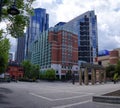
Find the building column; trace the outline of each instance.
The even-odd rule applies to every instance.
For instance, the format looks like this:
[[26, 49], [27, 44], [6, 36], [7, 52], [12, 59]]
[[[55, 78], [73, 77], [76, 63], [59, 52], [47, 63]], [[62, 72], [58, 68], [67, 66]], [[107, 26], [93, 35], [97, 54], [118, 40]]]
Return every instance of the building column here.
[[99, 82], [101, 85], [102, 81], [102, 74], [101, 76], [102, 73], [100, 69], [99, 74]]
[[94, 69], [95, 73], [95, 84], [96, 82], [96, 69]]
[[80, 67], [79, 74], [79, 84], [82, 85], [82, 69]]
[[84, 75], [84, 81], [85, 85], [88, 85], [88, 70], [89, 69], [85, 68]]
[[95, 83], [95, 78], [96, 80], [95, 76], [96, 77], [95, 75], [95, 71], [93, 67], [92, 69], [92, 73], [91, 77], [92, 85], [96, 84]]
[[103, 73], [104, 71], [104, 77], [103, 80], [105, 84], [106, 82], [106, 71], [104, 69]]
[[59, 70], [59, 78], [61, 81], [61, 77], [62, 69], [61, 72]]

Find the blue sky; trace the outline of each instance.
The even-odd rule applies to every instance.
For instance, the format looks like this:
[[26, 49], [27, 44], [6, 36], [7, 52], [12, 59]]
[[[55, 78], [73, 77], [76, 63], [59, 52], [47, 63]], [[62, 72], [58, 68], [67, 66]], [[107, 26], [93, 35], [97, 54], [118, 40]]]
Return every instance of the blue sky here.
[[[54, 26], [57, 23], [61, 21], [66, 22], [67, 22], [85, 12], [90, 10], [94, 10], [96, 15], [97, 15], [98, 29], [98, 36], [99, 50], [101, 50], [106, 49], [111, 50], [115, 48], [120, 48], [120, 11], [120, 0], [37, 0], [33, 3], [33, 7], [36, 8], [45, 8], [47, 12], [49, 15], [49, 20], [50, 26]], [[16, 46], [16, 40], [12, 38], [10, 38], [12, 46], [11, 48], [11, 52], [15, 52]]]

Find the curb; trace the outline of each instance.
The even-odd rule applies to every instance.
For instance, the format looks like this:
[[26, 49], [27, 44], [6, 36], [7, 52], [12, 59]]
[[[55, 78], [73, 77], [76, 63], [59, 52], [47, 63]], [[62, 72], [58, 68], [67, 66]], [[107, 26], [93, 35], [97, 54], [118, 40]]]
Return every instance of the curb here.
[[120, 97], [114, 96], [93, 96], [92, 100], [95, 102], [99, 102], [108, 103], [116, 104], [120, 104]]

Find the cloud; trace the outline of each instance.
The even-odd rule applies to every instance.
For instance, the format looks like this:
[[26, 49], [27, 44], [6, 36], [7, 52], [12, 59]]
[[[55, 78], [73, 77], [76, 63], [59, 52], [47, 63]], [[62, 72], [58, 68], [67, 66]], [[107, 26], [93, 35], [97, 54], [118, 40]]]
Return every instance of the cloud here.
[[120, 16], [120, 0], [36, 0], [33, 5], [34, 8], [45, 8], [46, 10], [49, 15], [49, 20], [50, 26], [54, 26], [57, 23], [61, 21], [67, 22], [85, 12], [91, 10], [95, 10], [95, 14], [97, 15], [98, 29], [98, 36], [99, 50], [108, 49], [108, 50], [112, 50], [112, 49], [120, 47], [120, 20], [119, 22]]
[[[97, 15], [98, 27], [98, 36], [99, 50], [101, 50], [106, 49], [111, 50], [115, 48], [120, 47], [119, 43], [120, 39], [120, 27], [119, 29], [120, 21], [119, 22], [120, 14], [120, 0], [115, 0], [117, 1], [111, 0], [62, 0], [62, 1], [59, 5], [57, 1], [55, 0], [51, 0], [48, 2], [44, 2], [43, 0], [41, 5], [46, 6], [42, 8], [46, 8], [50, 13], [49, 12], [51, 19], [50, 17], [50, 22], [51, 26], [55, 25], [56, 23], [60, 21], [64, 21], [67, 22], [81, 14], [89, 10], [95, 10], [95, 14]], [[54, 3], [54, 4], [51, 3], [55, 2]], [[38, 1], [40, 0], [36, 0]], [[55, 17], [52, 17], [53, 16]]]

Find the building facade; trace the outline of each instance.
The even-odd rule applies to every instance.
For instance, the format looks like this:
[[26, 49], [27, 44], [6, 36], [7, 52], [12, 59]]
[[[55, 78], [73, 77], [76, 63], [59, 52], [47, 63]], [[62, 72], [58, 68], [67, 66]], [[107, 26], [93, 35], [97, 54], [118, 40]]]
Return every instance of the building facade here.
[[94, 59], [94, 63], [97, 64], [99, 64], [105, 67], [111, 64], [112, 65], [118, 64], [117, 63], [120, 59], [120, 48], [116, 48], [118, 49], [114, 49], [111, 51], [108, 52], [110, 53], [107, 52], [102, 55], [100, 53], [100, 56], [99, 56]]
[[20, 64], [20, 62], [21, 64], [24, 59], [25, 55], [25, 40], [26, 38], [24, 33], [24, 36], [20, 37], [18, 37], [17, 42], [17, 49], [15, 57], [15, 61]]
[[56, 75], [58, 75], [61, 80], [62, 75], [63, 76], [65, 76], [68, 71], [78, 71], [78, 45], [77, 43], [78, 39], [77, 35], [74, 34], [63, 30], [59, 30], [57, 31], [53, 28], [51, 29], [48, 30], [50, 31], [43, 32], [39, 38], [32, 44], [32, 60], [31, 58], [32, 63], [37, 64], [39, 64], [41, 68], [43, 71], [47, 69], [52, 68], [56, 71]]
[[26, 36], [26, 40], [25, 44], [26, 42], [25, 47], [25, 57], [26, 59], [30, 59], [31, 57], [31, 43], [39, 37], [42, 32], [47, 30], [49, 27], [49, 16], [46, 12], [46, 9], [41, 8], [37, 8], [35, 9], [34, 10], [34, 15], [30, 17], [30, 22], [28, 28], [27, 26]]
[[18, 63], [11, 61], [13, 62], [9, 62], [7, 69], [6, 74], [9, 74], [10, 78], [18, 80], [18, 79], [23, 77], [24, 71], [23, 72], [23, 67], [21, 67]]
[[78, 60], [81, 61], [85, 61], [91, 63], [93, 63], [94, 58], [97, 57], [98, 53], [98, 42], [97, 27], [97, 18], [94, 12], [95, 11], [89, 11], [87, 12], [86, 12], [83, 14], [73, 19], [62, 26], [61, 25], [60, 29], [63, 28], [63, 29], [71, 32], [77, 35], [78, 35]]

